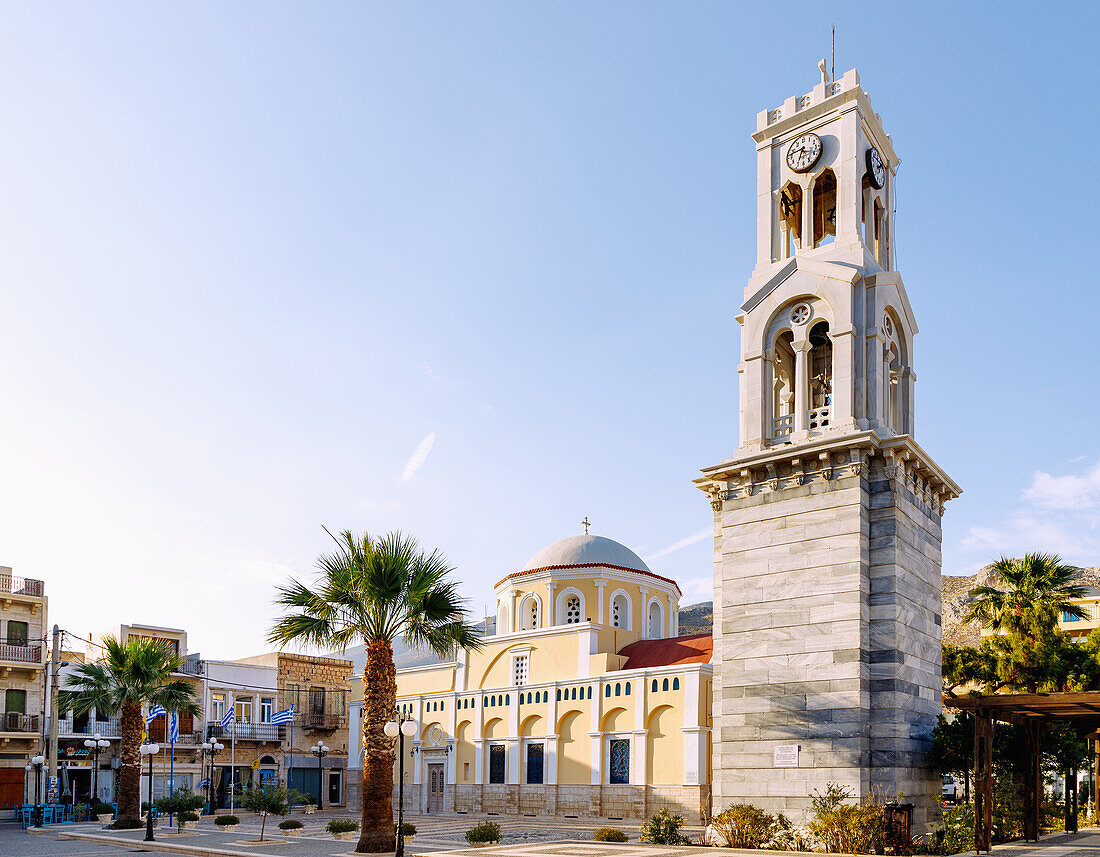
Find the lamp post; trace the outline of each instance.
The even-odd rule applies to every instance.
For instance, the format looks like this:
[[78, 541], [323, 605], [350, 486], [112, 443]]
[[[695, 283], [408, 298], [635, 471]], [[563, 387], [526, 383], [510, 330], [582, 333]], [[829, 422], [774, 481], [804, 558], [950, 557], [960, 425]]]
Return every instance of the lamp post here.
[[41, 828], [43, 824], [43, 806], [39, 801], [39, 797], [41, 793], [41, 780], [42, 768], [46, 760], [45, 755], [39, 754], [31, 758], [31, 764], [35, 770], [35, 791], [34, 795], [35, 805], [35, 828]]
[[149, 743], [140, 745], [140, 752], [142, 756], [147, 756], [149, 760], [149, 785], [148, 789], [149, 801], [149, 809], [147, 813], [147, 818], [146, 833], [144, 841], [155, 841], [153, 830], [153, 756], [158, 753], [160, 748], [158, 744], [152, 743]]
[[417, 724], [415, 720], [398, 711], [394, 719], [385, 724], [384, 731], [389, 738], [398, 738], [399, 774], [399, 799], [397, 832], [395, 853], [394, 857], [404, 857], [403, 804], [404, 778], [404, 739], [415, 735], [417, 731]]
[[200, 744], [204, 759], [209, 755], [210, 763], [210, 771], [207, 786], [209, 810], [209, 815], [214, 813], [213, 802], [213, 786], [214, 758], [225, 746], [212, 738]]
[[25, 770], [24, 783], [24, 804], [28, 803], [28, 790], [29, 774], [32, 769], [32, 765], [27, 764], [24, 769]]
[[322, 800], [322, 786], [323, 782], [322, 771], [322, 759], [330, 752], [330, 748], [324, 745], [322, 741], [318, 741], [317, 744], [311, 747], [311, 751], [318, 759], [318, 770], [319, 780], [318, 784], [317, 805], [318, 812], [323, 809]]
[[92, 752], [93, 760], [92, 783], [90, 783], [92, 791], [89, 802], [91, 808], [98, 799], [98, 778], [99, 762], [98, 760], [100, 751], [109, 747], [111, 743], [105, 739], [97, 732], [93, 737], [84, 741], [84, 746], [88, 748]]

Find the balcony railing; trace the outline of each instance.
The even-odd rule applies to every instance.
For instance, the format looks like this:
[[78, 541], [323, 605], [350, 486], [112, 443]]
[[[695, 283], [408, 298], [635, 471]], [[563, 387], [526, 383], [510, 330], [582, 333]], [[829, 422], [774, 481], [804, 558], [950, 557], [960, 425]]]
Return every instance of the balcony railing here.
[[60, 736], [66, 737], [90, 736], [98, 733], [105, 738], [115, 738], [120, 737], [120, 722], [118, 718], [112, 718], [105, 720], [90, 719], [85, 723], [81, 723], [78, 728], [74, 726], [74, 722], [67, 718], [58, 720], [58, 732]]
[[772, 438], [777, 439], [784, 438], [790, 435], [793, 431], [793, 424], [794, 414], [783, 415], [772, 420]]
[[818, 430], [826, 428], [830, 425], [830, 412], [831, 408], [827, 406], [813, 409], [808, 412], [808, 426], [810, 430]]
[[38, 715], [28, 715], [16, 712], [4, 712], [0, 717], [0, 731], [5, 732], [28, 733], [39, 733], [39, 728], [40, 720]]
[[44, 581], [23, 578], [4, 573], [0, 577], [0, 594], [14, 594], [35, 597], [42, 597], [44, 592]]
[[336, 731], [340, 726], [341, 719], [340, 715], [308, 712], [304, 712], [298, 716], [303, 729], [314, 731]]
[[0, 644], [0, 661], [13, 662], [31, 664], [42, 664], [42, 648], [39, 644], [34, 646], [26, 645]]
[[[268, 742], [280, 742], [283, 737], [283, 729], [280, 725], [265, 723], [237, 723], [232, 727], [232, 734], [238, 741], [245, 740]], [[218, 721], [207, 722], [207, 736], [222, 740], [231, 738], [231, 730], [223, 729]]]

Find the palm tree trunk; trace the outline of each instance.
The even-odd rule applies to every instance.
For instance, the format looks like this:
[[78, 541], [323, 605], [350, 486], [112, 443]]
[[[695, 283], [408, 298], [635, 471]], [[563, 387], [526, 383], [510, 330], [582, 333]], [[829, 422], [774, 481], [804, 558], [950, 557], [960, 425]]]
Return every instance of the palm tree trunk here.
[[140, 778], [141, 712], [140, 703], [131, 703], [123, 704], [121, 712], [121, 767], [119, 773], [118, 802], [118, 817], [113, 826], [117, 829], [141, 828], [140, 807]]
[[367, 642], [363, 684], [364, 690], [363, 721], [364, 747], [361, 834], [355, 850], [361, 853], [394, 852], [396, 843], [393, 809], [393, 774], [394, 762], [393, 741], [384, 734], [384, 726], [393, 716], [396, 699], [396, 673], [391, 645], [387, 639], [375, 639]]

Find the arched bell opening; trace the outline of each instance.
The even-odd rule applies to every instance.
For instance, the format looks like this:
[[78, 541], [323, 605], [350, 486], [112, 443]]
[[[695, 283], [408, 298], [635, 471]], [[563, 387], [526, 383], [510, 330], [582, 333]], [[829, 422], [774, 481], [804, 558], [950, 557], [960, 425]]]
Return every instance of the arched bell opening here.
[[828, 428], [831, 422], [831, 407], [833, 372], [833, 351], [828, 322], [823, 320], [818, 322], [811, 328], [808, 339], [811, 347], [809, 366], [809, 410], [807, 426], [811, 431]]
[[833, 242], [836, 234], [836, 212], [837, 184], [835, 175], [831, 169], [826, 168], [816, 179], [813, 186], [813, 248], [824, 246]]
[[793, 347], [793, 335], [791, 331], [785, 331], [776, 338], [772, 352], [770, 366], [772, 397], [771, 395], [770, 442], [787, 442], [794, 429], [795, 399], [795, 355]]
[[789, 182], [780, 190], [777, 202], [780, 231], [780, 259], [791, 258], [802, 245], [802, 216], [803, 195], [801, 187], [797, 183]]

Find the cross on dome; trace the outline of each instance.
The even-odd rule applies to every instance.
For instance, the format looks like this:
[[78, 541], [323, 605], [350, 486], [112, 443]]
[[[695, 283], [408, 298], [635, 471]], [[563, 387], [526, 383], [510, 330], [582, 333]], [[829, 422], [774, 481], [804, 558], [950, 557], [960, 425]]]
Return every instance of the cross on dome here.
[[584, 528], [585, 535], [589, 535], [589, 528], [591, 525], [586, 515], [581, 523]]

